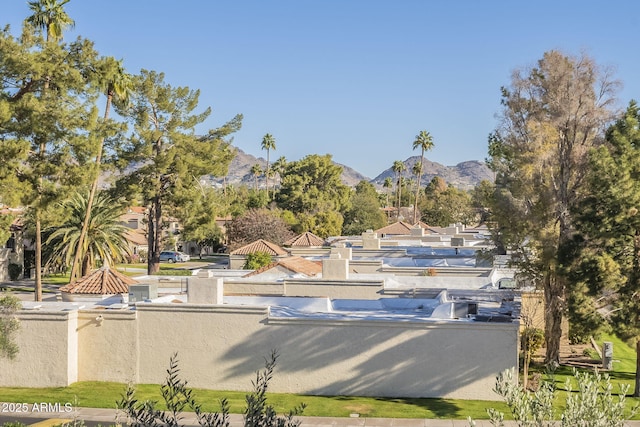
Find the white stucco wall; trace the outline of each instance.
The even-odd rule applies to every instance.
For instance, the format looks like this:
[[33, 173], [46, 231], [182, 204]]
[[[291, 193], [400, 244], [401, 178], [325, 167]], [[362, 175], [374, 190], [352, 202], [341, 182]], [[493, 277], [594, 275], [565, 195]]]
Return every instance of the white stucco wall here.
[[82, 310], [78, 316], [78, 322], [77, 333], [79, 341], [78, 362], [78, 381], [91, 381], [138, 382], [137, 372], [139, 356], [137, 312], [129, 310]]
[[17, 315], [20, 322], [20, 328], [16, 336], [16, 342], [19, 347], [19, 353], [14, 360], [0, 358], [0, 380], [2, 386], [17, 387], [39, 387], [66, 386], [78, 380], [77, 358], [78, 350], [78, 343], [76, 335], [77, 323], [77, 312], [22, 311]]
[[328, 395], [355, 395], [405, 397], [441, 397], [469, 399], [497, 399], [492, 391], [497, 373], [517, 366], [517, 324], [460, 321], [419, 323], [364, 319], [341, 320], [269, 317], [269, 307], [220, 305], [140, 303], [135, 310], [81, 310], [77, 312], [22, 312], [18, 342], [21, 352], [15, 361], [0, 360], [0, 385], [36, 387], [67, 385], [75, 381], [106, 381], [162, 384], [172, 354], [178, 353], [181, 375], [192, 387], [225, 390], [249, 390], [256, 371], [263, 367], [263, 360], [276, 348], [281, 355], [270, 390], [276, 392]]
[[275, 392], [329, 395], [358, 395], [404, 397], [443, 397], [469, 399], [497, 399], [492, 390], [496, 377], [501, 371], [517, 366], [517, 324], [466, 322], [404, 323], [400, 322], [269, 319], [267, 308], [249, 307], [181, 305], [177, 308], [147, 304], [138, 306], [140, 345], [139, 381], [143, 383], [159, 383], [163, 380], [170, 356], [177, 350], [182, 373], [192, 386], [225, 390], [247, 390], [263, 360], [275, 347], [281, 354], [276, 374], [270, 389]]

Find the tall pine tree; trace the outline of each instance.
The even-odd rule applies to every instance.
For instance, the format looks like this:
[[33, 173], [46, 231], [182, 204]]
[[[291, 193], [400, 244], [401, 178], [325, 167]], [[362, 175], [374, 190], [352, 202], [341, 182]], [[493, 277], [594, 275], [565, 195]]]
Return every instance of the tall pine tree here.
[[[588, 180], [588, 195], [575, 210], [576, 226], [580, 234], [576, 238], [574, 255], [576, 259], [572, 272], [579, 286], [571, 295], [573, 302], [573, 323], [585, 333], [590, 332], [606, 320], [613, 326], [614, 332], [623, 338], [635, 342], [638, 360], [640, 360], [640, 112], [636, 102], [631, 102], [625, 114], [606, 133], [606, 144], [591, 152]], [[634, 397], [640, 397], [640, 369], [636, 369]]]
[[141, 74], [135, 77], [130, 105], [119, 110], [120, 114], [133, 124], [134, 131], [129, 141], [123, 145], [118, 153], [124, 173], [117, 184], [119, 188], [138, 195], [148, 210], [148, 274], [159, 271], [159, 256], [163, 246], [163, 218], [167, 215], [166, 207], [172, 207], [176, 195], [183, 191], [183, 187], [193, 185], [193, 179], [205, 175], [225, 175], [234, 153], [225, 137], [240, 129], [242, 116], [238, 115], [220, 128], [210, 130], [206, 136], [195, 135], [195, 127], [205, 121], [211, 113], [210, 107], [201, 113], [193, 113], [198, 106], [199, 91], [183, 87], [175, 88], [164, 82], [164, 73], [142, 70]]

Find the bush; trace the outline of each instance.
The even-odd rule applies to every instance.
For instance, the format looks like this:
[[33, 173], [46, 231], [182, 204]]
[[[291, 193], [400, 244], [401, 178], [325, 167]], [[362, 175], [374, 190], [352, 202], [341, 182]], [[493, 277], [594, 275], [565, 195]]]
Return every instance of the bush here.
[[544, 330], [537, 328], [528, 327], [524, 329], [521, 335], [521, 351], [526, 352], [528, 357], [534, 354], [541, 348], [544, 343]]
[[255, 253], [248, 254], [246, 258], [245, 264], [243, 265], [243, 269], [250, 270], [255, 270], [267, 265], [269, 265], [272, 261], [271, 255], [265, 252], [253, 252]]
[[22, 273], [22, 266], [18, 264], [14, 263], [10, 263], [8, 267], [8, 271], [9, 277], [11, 281], [15, 281], [19, 279]]
[[[553, 378], [542, 383], [536, 392], [529, 393], [514, 381], [514, 370], [505, 371], [498, 376], [494, 391], [502, 397], [510, 409], [518, 426], [554, 426], [559, 425], [563, 427], [585, 426], [596, 427], [621, 427], [625, 425], [625, 420], [633, 416], [637, 411], [637, 405], [625, 418], [625, 398], [629, 385], [621, 385], [619, 395], [614, 397], [613, 388], [608, 375], [602, 375], [597, 372], [593, 373], [581, 372], [574, 369], [573, 374], [574, 380], [577, 385], [577, 390], [572, 389], [572, 380], [568, 378], [565, 384], [567, 392], [566, 404], [560, 418], [560, 424], [556, 421], [553, 405], [555, 390]], [[495, 426], [504, 426], [504, 414], [491, 407], [488, 411], [491, 424]], [[470, 426], [475, 426], [474, 420], [469, 419]]]
[[22, 304], [18, 297], [5, 293], [0, 294], [0, 358], [14, 359], [19, 352], [19, 348], [15, 340], [15, 333], [20, 328], [20, 324], [15, 314], [22, 306]]
[[[205, 413], [201, 411], [201, 406], [194, 398], [192, 389], [187, 386], [187, 381], [179, 378], [179, 371], [177, 353], [170, 358], [170, 364], [165, 382], [161, 386], [161, 394], [166, 405], [168, 411], [160, 411], [155, 408], [156, 402], [147, 401], [139, 403], [135, 397], [135, 389], [130, 384], [121, 399], [116, 404], [118, 409], [123, 411], [128, 418], [126, 426], [162, 426], [181, 427], [182, 413], [188, 408], [195, 413], [200, 426], [207, 427], [230, 427], [229, 410], [229, 404], [225, 398], [220, 401], [221, 413]], [[244, 412], [244, 427], [300, 427], [301, 421], [293, 418], [301, 414], [306, 407], [304, 403], [289, 411], [287, 415], [277, 416], [275, 408], [267, 403], [266, 393], [275, 368], [278, 356], [277, 351], [273, 350], [270, 359], [265, 359], [265, 370], [256, 372], [256, 379], [253, 383], [254, 390], [245, 396], [247, 406]]]

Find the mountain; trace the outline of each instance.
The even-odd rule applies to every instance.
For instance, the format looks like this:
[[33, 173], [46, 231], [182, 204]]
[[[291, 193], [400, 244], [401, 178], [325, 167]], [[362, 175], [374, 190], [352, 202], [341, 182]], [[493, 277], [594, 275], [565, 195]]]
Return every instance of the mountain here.
[[[467, 190], [472, 188], [482, 180], [493, 181], [493, 175], [485, 163], [478, 161], [466, 161], [453, 166], [445, 166], [425, 158], [421, 182], [425, 185], [435, 176], [440, 176], [449, 184], [461, 189]], [[256, 157], [243, 151], [236, 147], [236, 156], [231, 162], [228, 175], [224, 178], [220, 177], [210, 177], [207, 181], [215, 187], [222, 186], [226, 180], [226, 184], [242, 184], [250, 186], [254, 186], [254, 177], [250, 170], [253, 165], [257, 163], [264, 170], [266, 166], [266, 160], [261, 157]], [[372, 180], [350, 167], [342, 164], [335, 164], [343, 168], [342, 181], [347, 185], [353, 187], [363, 180], [369, 181], [381, 189], [386, 177], [390, 177], [395, 181], [395, 173], [389, 168], [381, 173]], [[413, 156], [404, 161], [406, 169], [402, 176], [408, 178], [415, 178], [411, 172], [413, 165], [419, 161], [420, 156]], [[264, 175], [259, 180], [259, 187], [265, 188]]]
[[[446, 183], [463, 190], [468, 190], [474, 188], [480, 181], [484, 180], [493, 181], [493, 173], [484, 162], [474, 160], [462, 162], [454, 166], [445, 166], [429, 160], [425, 157], [423, 165], [423, 173], [421, 179], [422, 185], [426, 185], [436, 176], [443, 178]], [[404, 161], [405, 170], [402, 174], [403, 178], [412, 179], [416, 178], [412, 172], [414, 165], [420, 161], [420, 156], [412, 156]], [[382, 186], [386, 178], [390, 177], [395, 183], [396, 175], [390, 167], [374, 178], [371, 182], [377, 185]]]

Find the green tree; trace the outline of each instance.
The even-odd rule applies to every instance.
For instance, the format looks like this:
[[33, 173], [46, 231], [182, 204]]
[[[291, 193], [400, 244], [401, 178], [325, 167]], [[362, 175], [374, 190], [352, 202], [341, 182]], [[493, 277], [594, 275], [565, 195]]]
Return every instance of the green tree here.
[[362, 181], [356, 185], [355, 191], [351, 197], [350, 208], [345, 211], [344, 218], [343, 234], [348, 235], [359, 235], [368, 229], [379, 229], [387, 224], [386, 218], [380, 207], [378, 194], [374, 186], [370, 183], [366, 181]]
[[421, 155], [419, 165], [419, 170], [417, 174], [417, 182], [415, 196], [414, 213], [413, 224], [417, 223], [418, 216], [417, 215], [417, 208], [419, 201], [420, 187], [420, 183], [423, 172], [424, 152], [433, 149], [434, 145], [433, 139], [429, 132], [423, 130], [416, 136], [413, 145], [413, 149], [420, 148], [421, 150]]
[[495, 189], [495, 184], [487, 180], [483, 180], [475, 186], [471, 193], [472, 204], [479, 218], [479, 223], [482, 224], [489, 223], [489, 228], [493, 229], [492, 216], [492, 211], [491, 206], [493, 205]]
[[270, 264], [272, 261], [271, 255], [269, 253], [265, 252], [258, 251], [258, 252], [251, 253], [246, 256], [246, 260], [244, 266], [243, 264], [243, 269], [248, 270], [256, 270], [260, 268]]
[[20, 326], [19, 322], [15, 315], [16, 311], [20, 310], [22, 306], [18, 297], [8, 294], [7, 292], [0, 294], [0, 357], [11, 359], [15, 358], [19, 351], [19, 348], [15, 341], [15, 334]]
[[[88, 182], [87, 164], [95, 158], [98, 141], [92, 136], [98, 123], [95, 105], [98, 95], [97, 89], [86, 77], [97, 64], [97, 55], [89, 41], [79, 39], [67, 45], [44, 41], [32, 26], [26, 25], [20, 38], [15, 40], [6, 29], [0, 35], [0, 137], [3, 142], [0, 146], [0, 191], [4, 203], [17, 203], [31, 208], [34, 218], [35, 258], [35, 300], [42, 300], [42, 279], [41, 275], [42, 259], [42, 218], [48, 207], [70, 192], [69, 188], [80, 188]], [[47, 23], [49, 30], [57, 25], [55, 21]]]
[[221, 199], [215, 189], [201, 185], [197, 181], [191, 188], [187, 187], [176, 202], [175, 216], [179, 219], [182, 226], [182, 240], [186, 242], [194, 242], [198, 247], [198, 252], [201, 259], [204, 248], [209, 247], [211, 248], [219, 244], [223, 239], [223, 233], [216, 221], [217, 216], [222, 212]]
[[68, 200], [62, 203], [64, 209], [68, 211], [69, 217], [64, 224], [43, 230], [43, 234], [46, 238], [46, 246], [47, 264], [58, 263], [65, 266], [70, 265], [75, 253], [80, 252], [80, 276], [85, 276], [93, 269], [97, 262], [112, 266], [119, 262], [124, 261], [129, 253], [129, 246], [125, 235], [128, 228], [119, 221], [124, 210], [123, 206], [103, 192], [98, 192], [95, 198], [95, 202], [91, 214], [86, 238], [82, 245], [78, 245], [88, 204], [88, 194], [76, 194]]
[[601, 129], [611, 117], [610, 108], [617, 85], [588, 56], [572, 57], [557, 51], [545, 52], [535, 67], [514, 72], [510, 86], [502, 89], [502, 111], [500, 125], [490, 139], [489, 150], [490, 157], [489, 164], [496, 174], [496, 184], [500, 202], [493, 208], [503, 212], [495, 217], [506, 220], [500, 226], [507, 246], [517, 257], [521, 271], [544, 289], [546, 309], [545, 358], [548, 363], [558, 361], [563, 315], [566, 309], [567, 282], [559, 254], [570, 241], [574, 228], [571, 210], [584, 196], [584, 175], [587, 170], [587, 151], [602, 140]]
[[127, 144], [120, 148], [118, 155], [123, 173], [117, 184], [125, 192], [138, 194], [150, 213], [147, 227], [149, 253], [147, 270], [150, 275], [159, 270], [159, 255], [162, 249], [163, 211], [165, 204], [172, 206], [175, 195], [184, 191], [184, 187], [193, 185], [193, 178], [205, 175], [226, 175], [233, 152], [225, 138], [240, 128], [242, 116], [238, 115], [218, 129], [210, 130], [206, 136], [200, 137], [194, 134], [195, 126], [205, 121], [210, 114], [210, 107], [198, 114], [193, 112], [198, 106], [199, 91], [193, 91], [186, 87], [175, 88], [164, 82], [164, 74], [144, 70], [134, 80], [134, 89], [132, 93], [132, 103], [120, 109], [120, 114], [134, 124], [134, 132]]
[[[570, 317], [572, 329], [576, 327], [582, 336], [594, 333], [607, 321], [613, 325], [617, 334], [626, 339], [635, 341], [638, 362], [640, 365], [640, 302], [637, 297], [640, 290], [640, 114], [637, 104], [633, 100], [622, 117], [607, 131], [605, 144], [591, 151], [589, 172], [587, 176], [589, 193], [574, 210], [578, 233], [574, 239], [572, 279], [578, 285], [570, 295]], [[640, 369], [636, 369], [634, 396], [640, 397]]]
[[406, 170], [406, 167], [403, 161], [395, 160], [392, 166], [392, 170], [396, 175], [396, 192], [397, 200], [398, 218], [400, 214], [401, 201], [402, 183], [402, 172]]
[[270, 166], [270, 150], [276, 150], [276, 143], [275, 138], [270, 134], [268, 133], [264, 135], [262, 140], [261, 147], [262, 149], [267, 151], [266, 176], [266, 187], [267, 197], [269, 194], [269, 188]]
[[425, 189], [426, 198], [421, 205], [421, 210], [423, 213], [421, 219], [426, 223], [431, 225], [445, 227], [451, 224], [460, 223], [468, 225], [474, 222], [476, 215], [475, 210], [472, 205], [471, 196], [466, 192], [449, 185], [440, 177], [435, 176]]
[[[301, 160], [288, 163], [283, 173], [281, 188], [276, 200], [279, 207], [290, 211], [299, 216], [307, 215], [311, 218], [316, 218], [310, 222], [315, 224], [315, 230], [308, 228], [308, 230], [320, 235], [328, 232], [340, 234], [338, 227], [342, 225], [342, 212], [348, 207], [350, 190], [341, 180], [342, 168], [332, 162], [330, 155], [321, 156], [316, 154], [307, 156]], [[331, 227], [327, 228], [320, 222], [320, 217], [325, 217], [331, 220]], [[316, 233], [320, 227], [325, 229], [320, 234]]]
[[131, 76], [125, 72], [121, 61], [116, 61], [114, 58], [108, 57], [102, 60], [97, 70], [95, 78], [97, 79], [98, 85], [102, 87], [106, 96], [106, 103], [103, 118], [104, 126], [100, 128], [101, 135], [98, 149], [93, 166], [93, 180], [89, 194], [86, 210], [81, 232], [77, 244], [78, 249], [75, 252], [70, 277], [70, 283], [80, 278], [80, 265], [83, 245], [87, 235], [91, 213], [101, 174], [101, 167], [106, 135], [112, 135], [120, 129], [112, 129], [108, 125], [111, 107], [114, 99], [118, 102], [127, 102], [132, 88]]
[[312, 226], [308, 230], [322, 238], [326, 238], [330, 236], [338, 236], [342, 234], [342, 230], [344, 219], [340, 212], [327, 210], [329, 211], [322, 211], [315, 214], [312, 218]]

